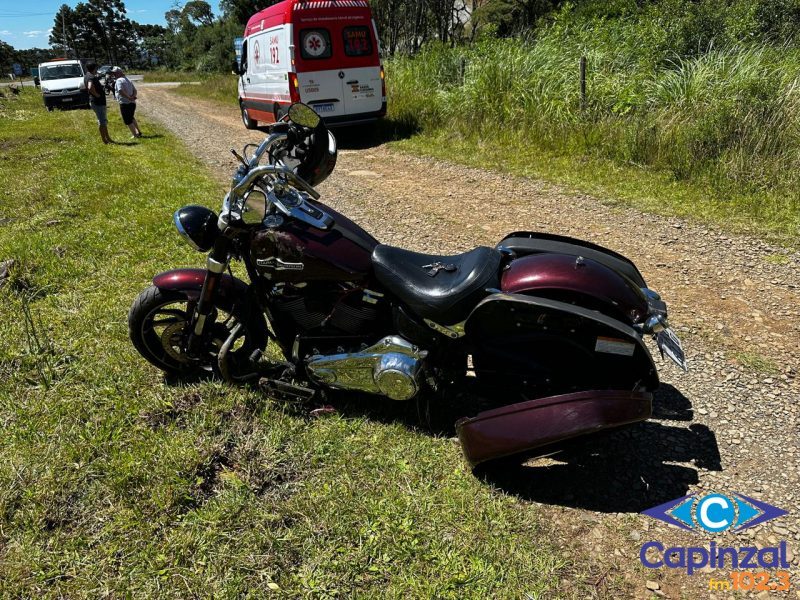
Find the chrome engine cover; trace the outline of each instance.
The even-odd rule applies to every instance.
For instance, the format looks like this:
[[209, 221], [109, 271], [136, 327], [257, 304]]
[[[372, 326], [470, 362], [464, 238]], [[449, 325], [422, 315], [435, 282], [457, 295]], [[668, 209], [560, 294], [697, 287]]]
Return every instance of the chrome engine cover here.
[[423, 360], [427, 353], [399, 336], [387, 336], [372, 346], [359, 352], [330, 355], [317, 355], [309, 357], [306, 364], [308, 372], [318, 382], [333, 388], [354, 390], [383, 395], [395, 400], [409, 400], [417, 394], [420, 388], [419, 377]]

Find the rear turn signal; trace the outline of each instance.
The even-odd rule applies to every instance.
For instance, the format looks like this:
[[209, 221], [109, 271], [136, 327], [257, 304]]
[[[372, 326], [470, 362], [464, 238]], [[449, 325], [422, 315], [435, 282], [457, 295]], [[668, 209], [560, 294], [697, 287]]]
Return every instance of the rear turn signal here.
[[293, 72], [289, 72], [289, 78], [290, 98], [292, 103], [300, 102], [299, 84], [297, 74]]
[[380, 75], [382, 87], [382, 96], [385, 101], [386, 96], [386, 92], [385, 73], [384, 68], [381, 64], [380, 71]]

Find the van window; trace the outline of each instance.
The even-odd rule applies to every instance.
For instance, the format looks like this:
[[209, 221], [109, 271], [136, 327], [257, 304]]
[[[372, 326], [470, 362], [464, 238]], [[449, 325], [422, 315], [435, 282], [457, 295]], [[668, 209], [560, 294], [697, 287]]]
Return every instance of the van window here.
[[80, 64], [73, 63], [69, 64], [41, 67], [40, 79], [43, 81], [80, 77], [84, 76]]
[[301, 55], [303, 59], [326, 59], [332, 57], [332, 50], [330, 34], [327, 29], [318, 28], [316, 29], [305, 29], [300, 32], [301, 48]]
[[348, 56], [366, 56], [372, 54], [372, 44], [368, 27], [364, 26], [353, 26], [343, 28], [343, 37], [345, 54]]

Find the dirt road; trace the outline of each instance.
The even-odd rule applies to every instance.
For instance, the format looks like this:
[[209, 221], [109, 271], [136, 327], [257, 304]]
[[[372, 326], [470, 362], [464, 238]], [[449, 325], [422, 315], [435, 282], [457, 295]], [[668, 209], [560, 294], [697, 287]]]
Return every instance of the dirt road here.
[[[365, 149], [341, 149], [336, 173], [318, 188], [325, 201], [363, 226], [383, 242], [429, 252], [459, 252], [480, 244], [493, 245], [506, 233], [518, 230], [546, 231], [583, 237], [628, 255], [638, 264], [651, 287], [658, 290], [670, 305], [670, 319], [684, 339], [691, 371], [686, 375], [658, 360], [664, 385], [658, 396], [655, 418], [645, 424], [582, 443], [556, 461], [542, 459], [489, 475], [493, 484], [524, 501], [540, 502], [543, 514], [572, 557], [576, 551], [597, 575], [597, 595], [620, 584], [637, 596], [650, 597], [654, 592], [645, 588], [646, 579], [658, 582], [657, 595], [707, 597], [708, 577], [635, 568], [641, 543], [652, 538], [700, 546], [709, 540], [667, 527], [637, 512], [689, 493], [702, 491], [741, 492], [793, 512], [788, 516], [745, 531], [714, 538], [735, 545], [745, 541], [769, 546], [788, 538], [790, 549], [800, 543], [800, 380], [800, 255], [749, 237], [730, 235], [717, 228], [645, 214], [541, 182], [404, 154], [381, 145]], [[236, 164], [228, 149], [264, 139], [262, 133], [245, 131], [235, 108], [194, 100], [190, 103], [163, 88], [141, 89], [140, 110], [146, 119], [158, 119], [179, 137], [226, 184]], [[217, 208], [220, 198], [185, 198]], [[796, 577], [800, 550], [791, 553]]]

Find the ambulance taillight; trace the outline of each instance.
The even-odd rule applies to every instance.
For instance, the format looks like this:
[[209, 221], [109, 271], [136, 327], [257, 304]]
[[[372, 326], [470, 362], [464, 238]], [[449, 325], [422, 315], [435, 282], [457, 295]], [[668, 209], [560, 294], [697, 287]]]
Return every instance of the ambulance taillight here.
[[293, 72], [289, 72], [289, 84], [290, 98], [292, 103], [300, 102], [299, 84], [297, 74]]

